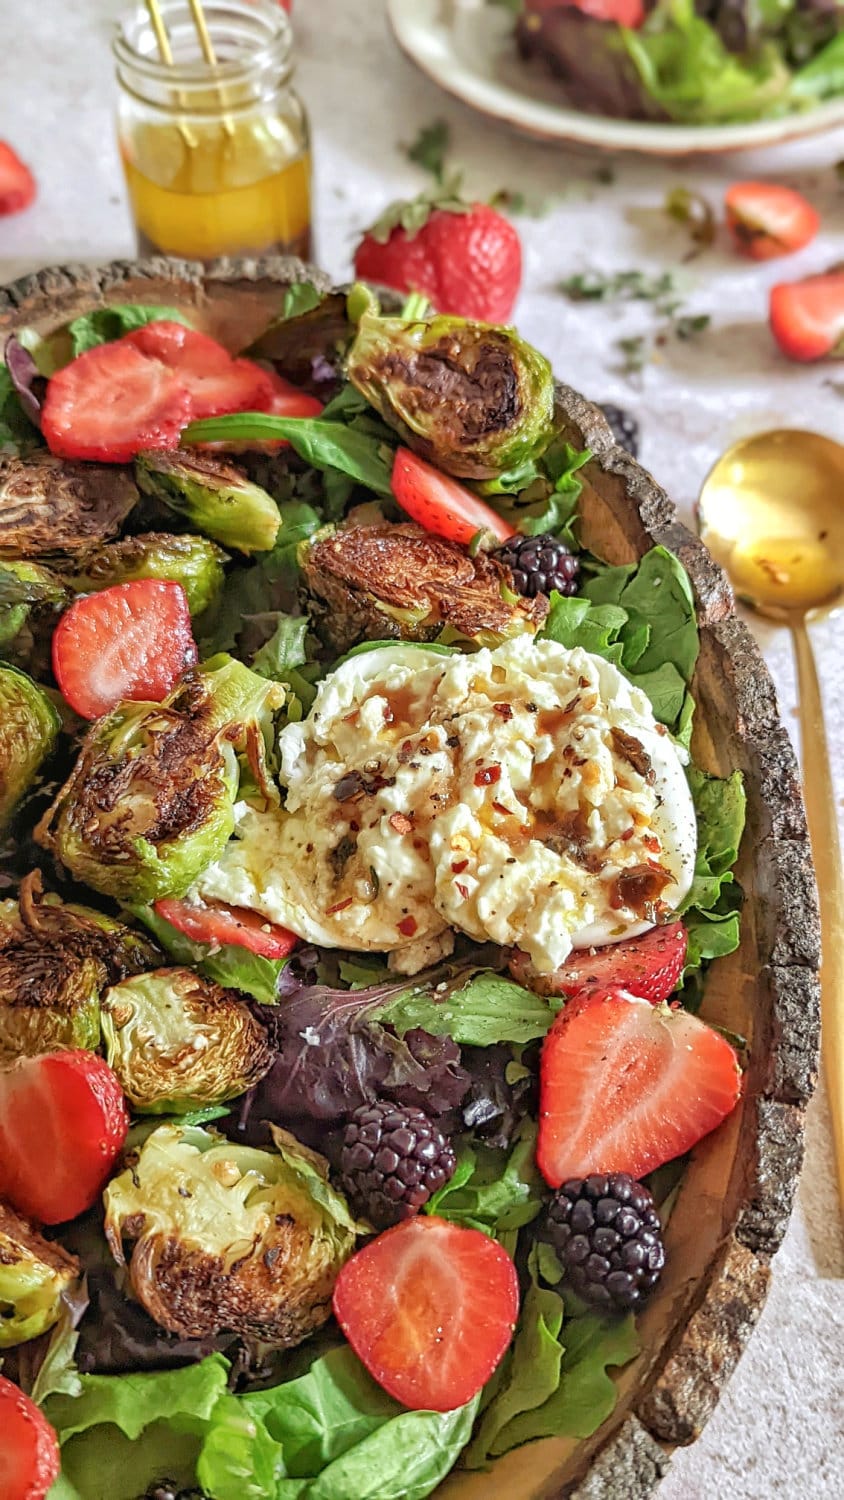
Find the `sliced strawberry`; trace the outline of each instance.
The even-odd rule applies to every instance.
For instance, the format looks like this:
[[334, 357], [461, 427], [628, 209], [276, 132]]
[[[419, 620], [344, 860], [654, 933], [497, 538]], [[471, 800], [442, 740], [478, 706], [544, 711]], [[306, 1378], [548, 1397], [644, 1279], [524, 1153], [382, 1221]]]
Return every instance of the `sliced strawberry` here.
[[741, 1077], [735, 1052], [723, 1036], [686, 1011], [668, 1008], [618, 990], [595, 998], [582, 996], [570, 1001], [552, 1027], [543, 1046], [540, 1067], [540, 1115], [536, 1161], [546, 1181], [555, 1189], [568, 1179], [603, 1172], [624, 1172], [636, 1179], [693, 1147], [731, 1112], [740, 1094]]
[[67, 1050], [21, 1058], [0, 1072], [0, 1195], [24, 1214], [46, 1224], [65, 1223], [94, 1204], [124, 1145], [129, 1122], [122, 1091], [113, 1070], [96, 1054], [80, 1050]]
[[25, 209], [33, 200], [36, 194], [36, 183], [31, 171], [21, 160], [11, 146], [6, 141], [0, 141], [0, 216], [7, 216]]
[[664, 926], [656, 927], [639, 937], [593, 949], [577, 950], [552, 974], [540, 974], [534, 970], [527, 955], [517, 950], [510, 959], [510, 972], [517, 981], [538, 994], [574, 996], [581, 991], [592, 995], [620, 988], [655, 1003], [666, 1000], [678, 983], [684, 966], [687, 946], [687, 932], [682, 922], [676, 921]]
[[500, 1245], [479, 1231], [461, 1227], [437, 1217], [419, 1215], [384, 1232], [346, 1263], [337, 1280], [333, 1301], [334, 1312], [353, 1349], [376, 1381], [391, 1395], [410, 1409], [448, 1411], [466, 1403], [477, 1393], [495, 1370], [511, 1341], [519, 1310], [518, 1278], [513, 1263]]
[[125, 336], [124, 342], [132, 345], [153, 362], [159, 362], [172, 373], [189, 398], [190, 421], [249, 410], [264, 410], [273, 393], [272, 379], [264, 370], [248, 359], [234, 359], [225, 348], [210, 337], [178, 323], [163, 320], [150, 323]]
[[810, 277], [800, 281], [775, 285], [771, 290], [769, 319], [772, 332], [780, 348], [789, 358], [800, 361], [811, 361], [829, 356], [844, 357], [844, 270]]
[[[272, 387], [269, 397], [259, 409], [269, 414], [291, 417], [315, 417], [320, 415], [324, 405], [315, 397], [295, 386], [273, 371], [267, 375]], [[229, 442], [221, 441], [193, 445], [205, 451], [220, 451], [229, 453], [258, 452], [272, 454], [290, 446], [287, 439], [265, 440], [256, 440], [249, 442], [233, 441]]]
[[178, 930], [195, 942], [217, 946], [229, 945], [238, 946], [264, 957], [277, 960], [287, 957], [299, 941], [298, 936], [281, 926], [270, 923], [258, 913], [252, 910], [219, 903], [204, 904], [171, 898], [164, 898], [153, 903], [156, 913]]
[[820, 226], [820, 217], [814, 208], [801, 194], [790, 188], [768, 182], [746, 181], [733, 184], [724, 195], [727, 221], [738, 253], [757, 260], [765, 260], [792, 253], [804, 247], [814, 239]]
[[131, 336], [88, 350], [50, 378], [41, 415], [42, 431], [50, 449], [61, 457], [124, 463], [144, 448], [175, 448], [181, 432], [192, 416], [188, 391], [175, 380], [171, 370], [159, 361], [150, 359], [131, 342]]
[[180, 583], [147, 579], [116, 585], [76, 600], [63, 614], [52, 638], [53, 671], [66, 702], [82, 717], [94, 720], [124, 701], [160, 702], [197, 658], [187, 597]]
[[391, 480], [392, 490], [398, 502], [408, 515], [430, 533], [467, 546], [480, 531], [488, 532], [502, 542], [514, 535], [514, 529], [499, 515], [459, 482], [423, 460], [407, 448], [399, 448], [395, 456]]
[[20, 1388], [7, 1378], [0, 1376], [0, 1492], [4, 1500], [44, 1500], [59, 1473], [60, 1467], [59, 1445], [56, 1434], [39, 1408]]

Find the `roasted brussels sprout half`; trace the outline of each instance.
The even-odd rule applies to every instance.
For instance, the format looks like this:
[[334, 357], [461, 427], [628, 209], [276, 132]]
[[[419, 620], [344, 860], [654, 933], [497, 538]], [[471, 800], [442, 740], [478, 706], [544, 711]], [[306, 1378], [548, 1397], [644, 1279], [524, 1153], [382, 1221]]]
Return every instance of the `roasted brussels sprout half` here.
[[41, 448], [25, 458], [0, 455], [0, 557], [30, 557], [59, 552], [78, 553], [117, 535], [138, 499], [138, 490], [128, 473], [113, 465], [68, 462]]
[[0, 561], [0, 657], [24, 668], [33, 664], [38, 654], [38, 667], [47, 666], [48, 648], [55, 616], [68, 602], [70, 594], [62, 579], [50, 570], [36, 563], [23, 560]]
[[94, 1050], [100, 1043], [99, 997], [107, 986], [161, 962], [156, 945], [146, 936], [105, 915], [84, 906], [64, 903], [56, 894], [42, 895], [40, 875], [35, 871], [22, 880], [18, 900], [0, 901], [0, 1061], [64, 1047]]
[[554, 380], [548, 360], [511, 330], [443, 315], [419, 323], [367, 314], [360, 321], [358, 332], [349, 354], [347, 370], [350, 380], [412, 449], [452, 476], [489, 480], [527, 463], [546, 449], [553, 433]]
[[271, 550], [282, 522], [277, 505], [267, 492], [249, 481], [239, 469], [225, 460], [196, 451], [169, 452], [153, 450], [138, 454], [135, 467], [138, 484], [145, 493], [154, 496], [201, 531], [223, 545], [247, 554]]
[[274, 712], [284, 703], [285, 688], [262, 678], [231, 658], [222, 656], [187, 674], [162, 704], [126, 703], [91, 727], [70, 777], [37, 827], [36, 837], [78, 880], [123, 902], [145, 904], [166, 895], [181, 895], [222, 850], [232, 832], [241, 771], [238, 755], [265, 798], [279, 797], [267, 775], [267, 748], [272, 732]]
[[62, 1294], [71, 1288], [80, 1275], [80, 1262], [57, 1244], [48, 1241], [28, 1222], [7, 1205], [0, 1203], [0, 1350], [27, 1342], [52, 1328], [60, 1316]]
[[187, 968], [173, 967], [131, 977], [107, 991], [102, 1002], [102, 1028], [109, 1061], [133, 1110], [150, 1113], [180, 1113], [206, 1104], [223, 1102], [245, 1093], [270, 1070], [274, 1057], [263, 1028], [233, 991], [227, 990]]
[[543, 622], [549, 606], [543, 597], [530, 600], [517, 597], [510, 587], [513, 579], [497, 559], [481, 551], [472, 559], [463, 549], [412, 524], [325, 528], [299, 547], [299, 563], [310, 595], [309, 610], [315, 629], [334, 650], [341, 653], [361, 640], [402, 639], [430, 642], [448, 625], [457, 634], [486, 645], [497, 645], [505, 638], [525, 630], [536, 630]]
[[35, 781], [41, 766], [54, 748], [61, 725], [59, 715], [44, 690], [23, 672], [9, 664], [0, 664], [0, 829], [8, 821], [20, 801]]
[[125, 1265], [124, 1241], [135, 1241], [129, 1262], [129, 1281], [136, 1297], [160, 1326], [183, 1337], [203, 1337], [231, 1331], [281, 1347], [295, 1346], [328, 1320], [335, 1277], [354, 1249], [356, 1234], [366, 1231], [351, 1218], [346, 1201], [328, 1185], [327, 1162], [272, 1126], [276, 1151], [254, 1149], [223, 1140], [210, 1131], [172, 1125], [162, 1125], [147, 1138], [138, 1156], [105, 1190], [105, 1233], [117, 1262]]
[[74, 592], [95, 592], [113, 585], [146, 578], [174, 581], [181, 584], [185, 591], [191, 614], [196, 617], [218, 599], [225, 579], [224, 566], [226, 555], [215, 543], [199, 536], [152, 532], [124, 538], [103, 546], [85, 557], [79, 571], [65, 577]]

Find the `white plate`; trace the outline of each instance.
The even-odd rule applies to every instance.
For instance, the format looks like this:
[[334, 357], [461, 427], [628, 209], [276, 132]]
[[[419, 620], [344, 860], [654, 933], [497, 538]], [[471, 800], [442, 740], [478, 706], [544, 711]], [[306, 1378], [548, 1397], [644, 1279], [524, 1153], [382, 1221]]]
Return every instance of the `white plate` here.
[[844, 99], [831, 101], [812, 110], [783, 118], [731, 125], [692, 126], [634, 121], [590, 114], [566, 107], [560, 83], [544, 73], [541, 66], [524, 64], [518, 57], [512, 38], [513, 15], [505, 6], [485, 4], [485, 0], [387, 0], [388, 15], [395, 36], [404, 53], [441, 88], [482, 114], [501, 120], [522, 132], [544, 140], [574, 142], [611, 151], [628, 150], [663, 156], [741, 150], [774, 145], [844, 125]]

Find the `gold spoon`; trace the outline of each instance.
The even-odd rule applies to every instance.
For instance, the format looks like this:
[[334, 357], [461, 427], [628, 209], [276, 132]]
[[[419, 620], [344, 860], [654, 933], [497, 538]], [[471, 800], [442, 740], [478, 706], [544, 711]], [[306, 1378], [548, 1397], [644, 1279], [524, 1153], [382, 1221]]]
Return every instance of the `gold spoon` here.
[[699, 503], [699, 529], [703, 541], [731, 579], [737, 595], [759, 613], [790, 627], [798, 681], [804, 796], [819, 892], [823, 946], [821, 978], [823, 1059], [830, 1099], [840, 1199], [844, 1205], [844, 892], [835, 800], [816, 664], [807, 624], [844, 604], [844, 445], [809, 431], [783, 429], [762, 433], [734, 445], [721, 457], [704, 481]]

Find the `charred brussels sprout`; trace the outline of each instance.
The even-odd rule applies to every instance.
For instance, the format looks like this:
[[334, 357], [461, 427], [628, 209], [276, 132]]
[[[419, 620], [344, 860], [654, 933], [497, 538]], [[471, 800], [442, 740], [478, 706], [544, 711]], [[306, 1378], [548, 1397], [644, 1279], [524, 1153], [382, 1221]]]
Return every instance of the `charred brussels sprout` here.
[[266, 491], [247, 480], [240, 470], [226, 461], [195, 451], [181, 450], [177, 452], [150, 451], [139, 454], [136, 461], [136, 477], [142, 490], [158, 499], [201, 531], [225, 546], [248, 554], [272, 550], [281, 522], [277, 504]]
[[36, 563], [22, 560], [0, 561], [0, 656], [22, 667], [30, 665], [39, 657], [38, 666], [44, 666], [49, 658], [47, 651], [55, 616], [68, 602], [70, 595], [62, 579], [48, 569]]
[[327, 1162], [272, 1126], [277, 1151], [260, 1150], [230, 1143], [203, 1129], [164, 1125], [153, 1131], [128, 1169], [111, 1181], [105, 1192], [105, 1233], [117, 1262], [125, 1265], [124, 1241], [134, 1241], [128, 1268], [132, 1291], [154, 1320], [172, 1333], [191, 1338], [230, 1332], [251, 1336], [278, 1347], [295, 1346], [328, 1320], [335, 1278], [354, 1249], [356, 1235], [366, 1230], [352, 1219], [345, 1201], [327, 1182]]
[[527, 463], [546, 449], [553, 432], [553, 374], [546, 359], [511, 330], [440, 315], [426, 322], [410, 322], [365, 314], [350, 352], [347, 367], [350, 380], [411, 448], [452, 476], [489, 480]]
[[70, 777], [36, 829], [36, 837], [78, 880], [123, 902], [146, 904], [166, 895], [181, 895], [222, 850], [232, 832], [242, 766], [265, 799], [278, 796], [267, 774], [267, 746], [272, 732], [274, 712], [284, 703], [285, 689], [264, 679], [225, 655], [186, 675], [162, 704], [127, 703], [92, 725]]
[[160, 579], [180, 583], [185, 590], [191, 614], [196, 617], [218, 599], [224, 582], [226, 554], [212, 542], [203, 537], [165, 533], [146, 533], [107, 544], [85, 557], [83, 568], [66, 579], [75, 592], [94, 592], [115, 585], [139, 579]]
[[30, 1223], [4, 1204], [0, 1203], [0, 1349], [13, 1347], [37, 1337], [55, 1325], [60, 1315], [62, 1294], [69, 1290], [79, 1277], [81, 1269], [78, 1260], [57, 1244], [47, 1241]]
[[235, 994], [185, 968], [173, 967], [127, 979], [108, 991], [102, 1002], [102, 1026], [108, 1059], [133, 1110], [150, 1113], [180, 1113], [205, 1104], [224, 1102], [246, 1092], [268, 1072], [274, 1058], [263, 1029], [249, 1009]]
[[30, 557], [59, 552], [74, 553], [88, 549], [116, 535], [138, 499], [138, 489], [128, 474], [117, 466], [68, 462], [41, 448], [26, 458], [0, 456], [0, 557]]
[[493, 557], [480, 551], [473, 559], [462, 548], [409, 523], [324, 529], [299, 547], [299, 563], [310, 595], [309, 612], [319, 634], [338, 653], [363, 640], [401, 639], [431, 642], [448, 626], [459, 635], [489, 646], [523, 630], [536, 630], [543, 622], [549, 606], [544, 598], [528, 600], [515, 596], [509, 571]]
[[18, 900], [0, 901], [0, 1061], [64, 1047], [94, 1050], [100, 1043], [99, 997], [107, 986], [160, 962], [160, 954], [153, 941], [107, 916], [83, 906], [63, 903], [57, 895], [42, 895], [38, 872], [22, 880]]
[[17, 805], [36, 779], [41, 766], [54, 747], [60, 730], [60, 718], [49, 697], [31, 678], [11, 665], [0, 665], [0, 829], [9, 820]]

